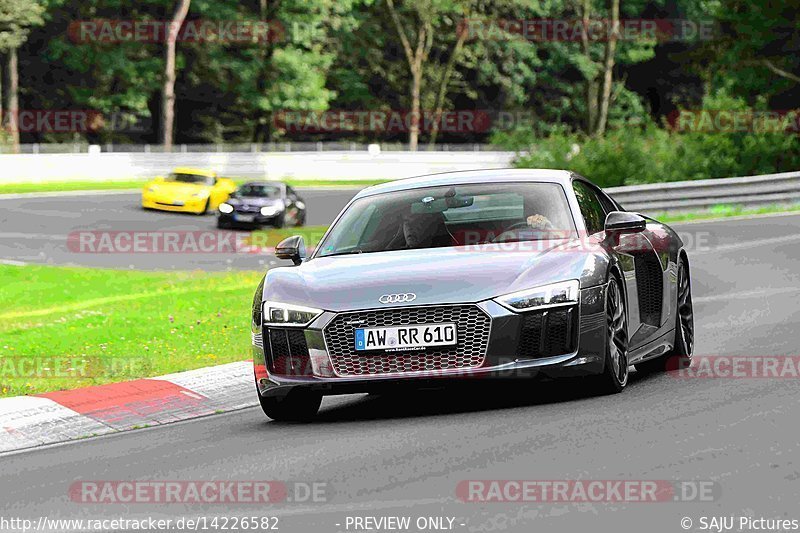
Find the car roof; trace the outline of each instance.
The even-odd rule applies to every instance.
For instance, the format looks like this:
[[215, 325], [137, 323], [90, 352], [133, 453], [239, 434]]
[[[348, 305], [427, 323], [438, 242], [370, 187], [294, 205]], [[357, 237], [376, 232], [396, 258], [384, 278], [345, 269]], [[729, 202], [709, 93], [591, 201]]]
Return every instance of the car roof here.
[[573, 175], [570, 171], [550, 169], [522, 169], [504, 168], [498, 169], [460, 171], [426, 175], [396, 180], [366, 188], [359, 192], [355, 197], [356, 198], [378, 194], [425, 187], [497, 182], [524, 182], [528, 181], [558, 183], [568, 188]]
[[189, 167], [178, 167], [173, 170], [173, 173], [180, 174], [186, 174], [203, 176], [208, 177], [216, 177], [216, 172], [212, 170], [208, 170], [200, 169]]

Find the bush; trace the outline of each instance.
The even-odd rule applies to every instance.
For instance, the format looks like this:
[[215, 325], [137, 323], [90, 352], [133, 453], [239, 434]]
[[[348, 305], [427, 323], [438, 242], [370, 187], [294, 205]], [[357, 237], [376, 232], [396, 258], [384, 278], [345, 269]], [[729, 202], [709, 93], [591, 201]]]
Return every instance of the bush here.
[[[651, 123], [641, 127], [611, 130], [603, 137], [598, 138], [565, 132], [554, 133], [544, 138], [532, 138], [529, 132], [517, 132], [513, 135], [496, 136], [495, 142], [520, 153], [514, 164], [521, 168], [551, 168], [572, 170], [589, 178], [600, 186], [607, 187], [631, 184], [663, 182], [754, 175], [796, 170], [800, 169], [800, 131], [735, 132], [678, 132], [659, 127]], [[720, 95], [704, 100], [703, 109], [746, 110], [744, 102]]]

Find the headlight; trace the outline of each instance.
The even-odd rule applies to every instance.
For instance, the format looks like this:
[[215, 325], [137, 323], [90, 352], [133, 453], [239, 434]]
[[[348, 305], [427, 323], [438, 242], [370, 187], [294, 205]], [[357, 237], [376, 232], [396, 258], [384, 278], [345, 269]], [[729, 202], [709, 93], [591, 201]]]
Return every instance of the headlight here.
[[269, 217], [273, 216], [279, 213], [280, 211], [280, 207], [276, 206], [272, 205], [274, 206], [265, 206], [260, 209], [260, 212], [262, 216]]
[[513, 311], [525, 311], [538, 308], [559, 306], [562, 305], [577, 304], [579, 295], [579, 280], [568, 280], [570, 281], [561, 282], [525, 290], [498, 297], [495, 300], [502, 305]]
[[233, 212], [234, 208], [230, 204], [226, 203], [221, 203], [218, 208], [220, 212], [225, 213], [229, 213]]
[[268, 326], [306, 326], [318, 317], [323, 311], [318, 309], [300, 306], [271, 301], [264, 302], [264, 324]]

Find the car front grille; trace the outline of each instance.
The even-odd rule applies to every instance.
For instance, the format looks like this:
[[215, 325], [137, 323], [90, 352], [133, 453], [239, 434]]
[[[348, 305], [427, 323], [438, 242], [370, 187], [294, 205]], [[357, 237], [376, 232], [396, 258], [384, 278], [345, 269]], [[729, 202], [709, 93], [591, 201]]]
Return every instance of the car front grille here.
[[[356, 376], [412, 373], [475, 368], [484, 364], [491, 326], [491, 318], [475, 305], [417, 307], [340, 313], [324, 328], [324, 336], [331, 362], [336, 373], [340, 376]], [[455, 322], [457, 334], [457, 346], [432, 347], [419, 351], [385, 352], [381, 351], [364, 353], [355, 351], [354, 332], [355, 328], [395, 326]]]
[[529, 359], [548, 357], [570, 353], [575, 350], [575, 341], [577, 334], [575, 322], [578, 310], [574, 307], [528, 312], [523, 315], [523, 321], [518, 352], [519, 357]]

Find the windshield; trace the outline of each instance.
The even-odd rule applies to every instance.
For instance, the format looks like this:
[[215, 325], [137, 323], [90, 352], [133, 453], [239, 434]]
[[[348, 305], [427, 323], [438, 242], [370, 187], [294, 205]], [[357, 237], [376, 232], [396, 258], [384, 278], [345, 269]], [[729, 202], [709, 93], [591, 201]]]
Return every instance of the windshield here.
[[415, 249], [562, 238], [573, 235], [575, 230], [565, 194], [561, 186], [553, 183], [512, 183], [508, 184], [474, 184], [414, 189], [387, 193], [363, 198], [353, 202], [320, 245], [318, 257], [356, 253], [364, 253], [408, 249]]
[[167, 177], [166, 181], [172, 182], [187, 183], [210, 185], [214, 185], [215, 181], [214, 177], [193, 174], [177, 173], [172, 173]]
[[246, 197], [280, 198], [280, 190], [279, 186], [267, 184], [245, 184], [238, 189], [236, 193], [237, 196]]

